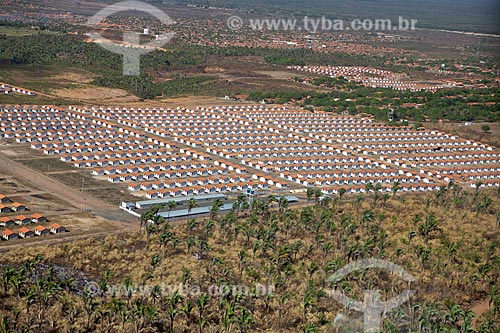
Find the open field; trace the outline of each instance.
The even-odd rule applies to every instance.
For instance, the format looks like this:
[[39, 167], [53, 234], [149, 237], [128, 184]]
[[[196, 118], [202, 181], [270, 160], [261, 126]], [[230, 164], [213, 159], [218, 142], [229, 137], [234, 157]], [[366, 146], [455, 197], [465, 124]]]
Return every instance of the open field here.
[[[468, 138], [484, 142], [497, 147], [500, 148], [500, 123], [474, 123], [470, 126], [465, 126], [464, 123], [451, 123], [441, 122], [439, 123], [430, 123], [426, 124], [426, 127], [442, 130]], [[489, 132], [485, 133], [480, 127], [484, 125], [488, 125], [491, 129]]]
[[126, 103], [138, 101], [138, 98], [121, 89], [87, 86], [89, 87], [81, 87], [58, 89], [51, 91], [51, 94], [61, 98], [67, 98], [75, 100], [85, 101], [91, 103], [94, 101], [103, 102], [122, 103]]

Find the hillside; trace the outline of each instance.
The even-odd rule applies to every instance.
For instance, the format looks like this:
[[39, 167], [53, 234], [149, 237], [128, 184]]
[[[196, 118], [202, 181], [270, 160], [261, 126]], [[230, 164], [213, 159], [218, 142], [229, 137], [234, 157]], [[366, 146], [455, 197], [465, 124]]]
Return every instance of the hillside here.
[[[451, 184], [439, 192], [419, 196], [396, 193], [395, 197], [374, 192], [356, 197], [337, 197], [315, 203], [314, 191], [310, 191], [311, 205], [292, 209], [283, 203], [256, 200], [249, 209], [222, 216], [214, 212], [210, 219], [171, 223], [160, 219], [143, 231], [47, 248], [23, 249], [1, 254], [3, 287], [0, 291], [3, 332], [19, 331], [40, 332], [295, 332], [360, 331], [360, 313], [346, 310], [327, 292], [336, 287], [352, 298], [362, 300], [363, 289], [379, 289], [384, 297], [391, 297], [410, 287], [399, 278], [380, 270], [363, 270], [349, 275], [337, 284], [330, 284], [327, 279], [338, 269], [361, 258], [380, 258], [399, 264], [417, 280], [410, 288], [418, 291], [409, 303], [390, 312], [384, 322], [384, 332], [498, 332], [500, 303], [499, 281], [500, 277], [500, 213], [500, 191], [465, 191]], [[213, 289], [226, 285], [230, 289]]]

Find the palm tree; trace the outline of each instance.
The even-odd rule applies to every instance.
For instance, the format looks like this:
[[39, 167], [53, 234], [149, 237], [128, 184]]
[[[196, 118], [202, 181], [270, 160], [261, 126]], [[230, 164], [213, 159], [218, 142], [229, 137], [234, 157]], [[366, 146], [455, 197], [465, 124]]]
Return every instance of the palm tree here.
[[420, 234], [424, 239], [425, 243], [427, 243], [430, 235], [433, 231], [438, 230], [439, 223], [433, 214], [427, 214], [424, 223], [419, 224], [418, 230]]
[[310, 262], [312, 263], [307, 267], [307, 270], [309, 274], [309, 279], [311, 280], [315, 272], [319, 270], [319, 266], [314, 262]]
[[330, 206], [332, 201], [332, 198], [329, 196], [325, 196], [321, 201], [321, 206], [325, 208]]
[[177, 202], [171, 200], [166, 203], [166, 205], [168, 212], [168, 219], [167, 217], [168, 221], [170, 218], [170, 214], [173, 208], [175, 208], [177, 206]]
[[92, 316], [93, 315], [98, 304], [95, 299], [93, 293], [87, 290], [84, 290], [83, 295], [84, 310], [85, 310], [87, 317], [87, 325], [86, 323], [87, 328], [90, 328], [90, 324]]
[[187, 300], [182, 308], [182, 311], [186, 317], [187, 321], [187, 325], [190, 326], [190, 324], [194, 321], [192, 317], [193, 316], [194, 304], [192, 301], [188, 300], [188, 302]]
[[345, 188], [339, 188], [338, 193], [339, 197], [339, 201], [341, 204], [343, 197], [347, 191]]
[[158, 239], [161, 247], [164, 248], [163, 255], [164, 258], [166, 253], [166, 248], [169, 242], [172, 240], [173, 236], [172, 232], [165, 232], [160, 235]]
[[373, 189], [374, 191], [374, 187], [372, 182], [369, 182], [365, 184], [365, 192], [368, 193], [372, 191]]
[[149, 246], [150, 234], [154, 233], [156, 230], [156, 226], [154, 225], [147, 225], [145, 229], [146, 231], [146, 246], [145, 248], [146, 250]]
[[151, 258], [151, 259], [150, 263], [152, 268], [153, 268], [153, 271], [160, 263], [160, 256], [158, 255], [153, 255]]
[[356, 199], [353, 203], [354, 207], [355, 205], [356, 213], [359, 213], [359, 209], [361, 208], [364, 198], [362, 194], [358, 194], [356, 197]]
[[[236, 208], [237, 215], [238, 215], [244, 205], [248, 203], [248, 199], [246, 194], [244, 193], [240, 193], [237, 197], [237, 198], [233, 206], [235, 208]], [[252, 203], [252, 206], [256, 201], [255, 199]]]
[[498, 318], [497, 317], [500, 313], [500, 287], [496, 285], [495, 285], [491, 287], [491, 290], [489, 302], [490, 306], [492, 306], [492, 313], [494, 318]]
[[198, 309], [199, 314], [199, 318], [198, 322], [199, 326], [199, 333], [202, 333], [203, 327], [205, 323], [204, 314], [204, 312], [207, 307], [209, 301], [209, 297], [206, 293], [201, 293], [196, 299], [196, 305]]
[[150, 295], [153, 301], [153, 304], [156, 304], [156, 301], [160, 299], [162, 294], [162, 287], [159, 285], [155, 285], [151, 290]]
[[240, 327], [240, 331], [243, 333], [247, 331], [250, 326], [254, 321], [254, 320], [250, 312], [246, 307], [242, 306], [240, 306], [240, 312], [236, 319]]
[[15, 274], [14, 275], [10, 277], [10, 283], [14, 290], [14, 291], [16, 295], [19, 300], [20, 296], [21, 290], [26, 281], [26, 278], [25, 269], [21, 267], [22, 268], [17, 269]]
[[399, 191], [400, 187], [400, 181], [398, 180], [396, 180], [393, 184], [391, 189], [393, 194], [393, 197], [395, 197], [397, 192]]
[[177, 307], [177, 305], [183, 301], [183, 298], [181, 294], [176, 290], [170, 298], [169, 296], [166, 300], [168, 304], [167, 305], [167, 313], [170, 320], [170, 332], [174, 332], [174, 322], [177, 315], [179, 311]]
[[2, 273], [2, 282], [4, 290], [4, 293], [7, 294], [8, 288], [8, 287], [11, 283], [11, 280], [14, 275], [15, 277], [16, 271], [16, 270], [14, 267], [8, 266], [6, 267], [5, 267]]
[[223, 203], [221, 199], [217, 199], [214, 203], [210, 211], [210, 217], [211, 219], [215, 219], [217, 216], [217, 214], [223, 205]]
[[285, 213], [285, 211], [288, 207], [288, 201], [284, 196], [280, 197], [278, 202], [279, 212], [281, 215]]
[[197, 202], [194, 198], [190, 198], [186, 203], [187, 208], [188, 212], [188, 219], [190, 216], [191, 212], [193, 208], [199, 207], [198, 203]]
[[482, 201], [477, 204], [476, 211], [476, 217], [478, 216], [480, 212], [485, 212], [488, 210], [492, 203], [492, 199], [487, 196], [485, 196]]
[[10, 326], [11, 328], [10, 319], [7, 317], [2, 317], [2, 319], [0, 322], [0, 332], [3, 333], [12, 333], [16, 332], [12, 329], [11, 331]]
[[309, 187], [306, 192], [307, 198], [307, 202], [309, 203], [314, 196], [315, 190], [314, 188]]
[[314, 289], [314, 285], [313, 281], [309, 280], [307, 284], [307, 286], [303, 300], [303, 315], [305, 320], [307, 317], [308, 310], [314, 308], [316, 304], [316, 293]]
[[270, 194], [267, 198], [267, 201], [269, 205], [271, 205], [275, 202], [278, 202], [278, 200], [275, 195]]
[[162, 205], [153, 205], [153, 206], [142, 214], [141, 213], [140, 220], [140, 228], [142, 231], [142, 227], [145, 226], [148, 221], [154, 218], [162, 207]]
[[165, 218], [162, 216], [157, 214], [153, 216], [152, 221], [154, 225], [155, 229], [155, 231], [158, 231], [158, 226], [164, 223], [165, 222]]
[[111, 273], [113, 272], [108, 269], [106, 269], [103, 274], [101, 278], [99, 279], [98, 284], [99, 288], [100, 296], [103, 297], [105, 296], [108, 290], [110, 278], [111, 278], [113, 274]]
[[322, 196], [322, 192], [321, 189], [314, 189], [314, 195], [315, 203], [318, 204], [319, 202], [320, 197]]

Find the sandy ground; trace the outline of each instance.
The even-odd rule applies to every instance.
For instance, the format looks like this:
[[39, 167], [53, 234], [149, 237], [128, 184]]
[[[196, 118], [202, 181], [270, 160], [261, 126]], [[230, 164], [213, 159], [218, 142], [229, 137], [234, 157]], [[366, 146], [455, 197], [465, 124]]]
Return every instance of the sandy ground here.
[[121, 89], [97, 87], [90, 86], [82, 88], [62, 89], [57, 89], [52, 91], [52, 95], [53, 94], [59, 97], [66, 98], [76, 99], [88, 101], [118, 100], [122, 102], [133, 101], [137, 101], [138, 98], [130, 94], [126, 91]]
[[111, 105], [105, 105], [108, 106], [115, 106], [138, 107], [143, 107], [141, 108], [150, 107], [168, 107], [172, 108], [177, 107], [188, 107], [193, 108], [199, 106], [208, 106], [231, 105], [253, 105], [256, 103], [244, 102], [236, 102], [232, 100], [226, 100], [222, 98], [203, 96], [192, 96], [188, 97], [167, 98], [159, 100], [151, 101], [145, 100], [147, 101], [127, 102], [117, 102]]
[[93, 79], [93, 76], [88, 73], [82, 74], [84, 73], [79, 73], [71, 71], [72, 72], [67, 72], [60, 74], [55, 75], [50, 77], [50, 79], [58, 82], [65, 83], [69, 83], [86, 84], [91, 83]]

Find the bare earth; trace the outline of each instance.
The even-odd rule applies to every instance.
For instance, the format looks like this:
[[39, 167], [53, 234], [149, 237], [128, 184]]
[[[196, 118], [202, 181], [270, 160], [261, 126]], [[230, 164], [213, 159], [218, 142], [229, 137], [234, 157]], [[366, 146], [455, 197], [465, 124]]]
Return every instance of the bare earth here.
[[122, 102], [131, 101], [137, 101], [138, 98], [129, 94], [129, 93], [124, 90], [112, 88], [94, 87], [88, 87], [84, 88], [64, 89], [57, 89], [52, 91], [53, 94], [59, 97], [92, 101], [111, 100], [118, 99]]

